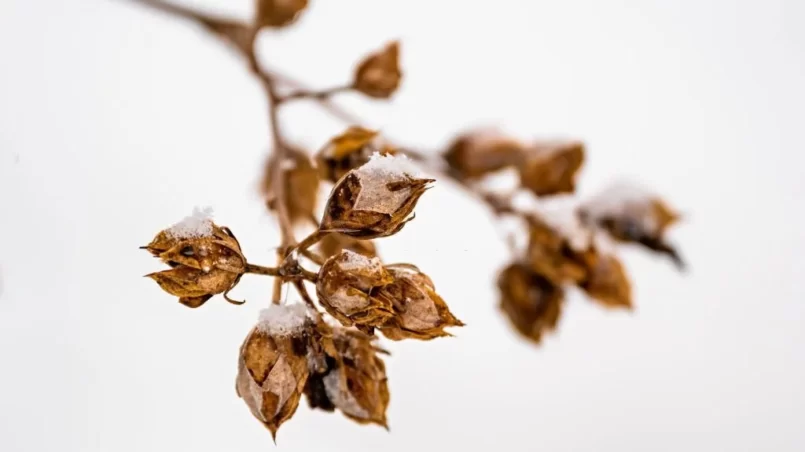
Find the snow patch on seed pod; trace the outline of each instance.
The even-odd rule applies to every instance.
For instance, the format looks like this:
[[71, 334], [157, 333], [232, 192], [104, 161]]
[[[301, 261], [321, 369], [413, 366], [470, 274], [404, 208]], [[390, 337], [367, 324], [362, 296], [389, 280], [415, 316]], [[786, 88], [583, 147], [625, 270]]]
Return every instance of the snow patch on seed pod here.
[[389, 184], [398, 183], [419, 178], [421, 173], [416, 165], [404, 155], [383, 155], [378, 152], [374, 152], [367, 163], [356, 169], [354, 173], [358, 178], [360, 185], [360, 190], [354, 205], [354, 210], [371, 211], [391, 215], [398, 211], [404, 203], [408, 200], [415, 189], [414, 185], [391, 190]]
[[258, 322], [256, 326], [257, 330], [273, 336], [284, 336], [293, 334], [303, 329], [311, 317], [307, 306], [301, 303], [291, 303], [293, 304], [282, 305], [272, 304], [267, 308], [260, 311]]
[[211, 207], [206, 207], [202, 208], [194, 207], [192, 214], [186, 217], [166, 230], [168, 235], [176, 239], [186, 239], [193, 238], [208, 237], [213, 235], [213, 223], [212, 221], [213, 211]]

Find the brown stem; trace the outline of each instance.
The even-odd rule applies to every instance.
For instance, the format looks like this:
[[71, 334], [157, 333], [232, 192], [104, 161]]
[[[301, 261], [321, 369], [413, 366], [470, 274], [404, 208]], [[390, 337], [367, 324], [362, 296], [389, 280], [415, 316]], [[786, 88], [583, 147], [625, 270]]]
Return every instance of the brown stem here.
[[259, 274], [263, 275], [272, 276], [279, 276], [279, 269], [252, 264], [247, 263], [246, 266], [245, 273]]
[[308, 249], [304, 250], [300, 250], [300, 254], [313, 262], [318, 265], [324, 265], [326, 259], [322, 256]]
[[317, 320], [321, 320], [321, 314], [312, 298], [305, 287], [304, 282], [300, 280], [293, 281], [294, 286], [302, 299], [316, 314], [318, 318]]
[[352, 90], [352, 85], [345, 85], [331, 88], [319, 91], [315, 91], [304, 89], [298, 89], [280, 97], [279, 101], [282, 103], [294, 100], [308, 99], [318, 101], [325, 100], [337, 94]]
[[329, 234], [331, 232], [319, 230], [316, 230], [304, 239], [296, 246], [296, 250], [301, 253], [317, 243]]

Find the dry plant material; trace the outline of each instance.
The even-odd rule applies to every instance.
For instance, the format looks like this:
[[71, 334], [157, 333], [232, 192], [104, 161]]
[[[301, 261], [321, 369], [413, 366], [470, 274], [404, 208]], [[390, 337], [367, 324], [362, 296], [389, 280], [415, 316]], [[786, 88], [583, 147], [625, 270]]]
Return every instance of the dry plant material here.
[[[485, 203], [494, 215], [520, 219], [529, 243], [512, 247], [513, 260], [497, 277], [501, 310], [521, 337], [536, 343], [558, 327], [567, 286], [580, 287], [590, 299], [606, 307], [631, 308], [633, 303], [628, 273], [608, 243], [634, 243], [668, 256], [681, 266], [682, 260], [665, 233], [680, 217], [661, 198], [633, 188], [616, 187], [561, 212], [546, 210], [543, 204], [558, 194], [574, 194], [585, 155], [584, 143], [576, 141], [555, 142], [523, 140], [490, 130], [464, 131], [434, 158], [407, 147], [395, 145], [339, 107], [332, 97], [349, 90], [376, 99], [387, 99], [398, 90], [402, 79], [398, 41], [363, 59], [355, 68], [351, 84], [313, 91], [276, 71], [262, 68], [253, 45], [260, 30], [293, 26], [308, 6], [308, 0], [257, 0], [253, 19], [245, 21], [215, 16], [157, 0], [132, 0], [194, 23], [228, 44], [243, 58], [263, 89], [268, 106], [271, 152], [265, 161], [261, 192], [268, 211], [276, 217], [281, 235], [275, 267], [248, 262], [237, 239], [228, 228], [214, 224], [208, 211], [199, 211], [157, 234], [144, 249], [170, 268], [147, 275], [182, 304], [195, 309], [219, 293], [232, 304], [244, 304], [227, 296], [245, 273], [275, 278], [270, 307], [261, 311], [256, 326], [246, 335], [238, 358], [236, 390], [254, 417], [276, 437], [278, 429], [294, 415], [304, 394], [310, 408], [340, 413], [360, 424], [373, 424], [388, 428], [389, 386], [378, 338], [425, 341], [452, 335], [447, 328], [464, 326], [436, 291], [434, 282], [414, 264], [385, 264], [378, 256], [375, 240], [398, 233], [414, 216], [415, 207], [434, 179], [419, 172], [450, 180]], [[344, 131], [325, 143], [304, 143], [321, 149], [311, 158], [302, 147], [291, 146], [278, 120], [283, 105], [306, 98], [346, 122]], [[503, 170], [515, 170], [519, 186], [515, 193], [483, 190], [485, 177]], [[293, 288], [301, 302], [283, 302], [282, 287]], [[317, 196], [322, 188], [331, 189], [320, 211]], [[528, 207], [517, 205], [524, 193], [534, 199]], [[300, 227], [313, 231], [299, 241]], [[309, 292], [308, 283], [316, 287], [315, 296]]]
[[358, 65], [355, 72], [353, 86], [356, 90], [367, 96], [375, 98], [384, 99], [389, 98], [398, 88], [401, 82], [402, 74], [399, 64], [399, 42], [395, 41], [385, 46], [381, 51], [370, 55]]

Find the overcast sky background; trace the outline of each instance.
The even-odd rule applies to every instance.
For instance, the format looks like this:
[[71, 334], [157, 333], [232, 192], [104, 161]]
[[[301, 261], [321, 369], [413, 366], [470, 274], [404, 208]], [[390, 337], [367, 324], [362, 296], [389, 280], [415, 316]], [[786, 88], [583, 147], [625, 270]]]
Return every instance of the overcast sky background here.
[[[805, 449], [805, 353], [803, 165], [805, 102], [805, 3], [798, 1], [599, 1], [315, 0], [296, 28], [260, 37], [262, 60], [322, 88], [347, 80], [358, 58], [394, 38], [402, 39], [403, 87], [389, 105], [348, 96], [342, 100], [393, 139], [437, 150], [459, 130], [496, 123], [520, 138], [583, 138], [589, 151], [579, 192], [590, 195], [619, 175], [650, 185], [686, 214], [687, 222], [672, 233], [691, 264], [691, 272], [680, 276], [669, 262], [627, 249], [623, 255], [634, 279], [637, 310], [630, 314], [604, 311], [573, 294], [558, 332], [538, 348], [519, 340], [498, 311], [493, 279], [510, 256], [485, 208], [444, 182], [422, 198], [415, 221], [379, 246], [386, 261], [412, 261], [430, 275], [455, 314], [468, 324], [452, 339], [390, 344], [391, 433], [303, 407], [278, 433], [279, 451], [505, 450], [510, 451], [800, 451]], [[0, 451], [244, 451], [273, 449], [269, 435], [234, 392], [237, 349], [267, 300], [271, 280], [247, 276], [232, 295], [249, 301], [239, 308], [215, 298], [199, 310], [188, 310], [142, 276], [161, 267], [138, 247], [197, 206], [213, 206], [217, 221], [234, 229], [251, 261], [269, 263], [279, 234], [254, 191], [268, 143], [264, 96], [233, 53], [192, 26], [122, 1], [0, 1], [0, 363]], [[282, 117], [296, 142], [314, 149], [344, 126], [303, 104]], [[251, 1], [198, 0], [186, 3], [246, 18]]]

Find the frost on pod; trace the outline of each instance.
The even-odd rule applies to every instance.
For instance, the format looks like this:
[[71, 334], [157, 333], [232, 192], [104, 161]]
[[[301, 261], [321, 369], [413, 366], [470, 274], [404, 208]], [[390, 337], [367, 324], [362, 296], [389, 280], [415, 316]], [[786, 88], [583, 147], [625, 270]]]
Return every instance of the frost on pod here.
[[320, 228], [324, 231], [332, 231], [359, 238], [368, 239], [392, 235], [402, 229], [406, 222], [410, 220], [416, 203], [434, 179], [417, 177], [418, 172], [413, 163], [403, 156], [384, 156], [376, 152], [366, 164], [346, 174], [333, 188], [325, 208]]
[[305, 392], [310, 408], [332, 411], [339, 410], [347, 417], [361, 424], [373, 423], [388, 428], [386, 414], [390, 397], [388, 388], [385, 364], [377, 354], [387, 353], [374, 345], [376, 337], [354, 330], [338, 327], [333, 330], [331, 340], [333, 345], [326, 360], [327, 366], [319, 372], [312, 372], [305, 388]]
[[216, 294], [223, 294], [228, 301], [235, 302], [226, 295], [239, 281], [245, 270], [246, 262], [237, 239], [228, 228], [219, 226], [213, 223], [210, 217], [211, 212], [196, 209], [193, 214], [169, 228], [158, 233], [148, 245], [141, 247], [168, 265], [171, 269], [145, 275], [158, 283], [162, 289], [172, 295], [179, 297], [179, 302], [186, 306], [193, 308], [199, 307]]
[[356, 325], [360, 327], [375, 327], [383, 325], [394, 313], [390, 301], [372, 296], [374, 290], [392, 282], [392, 277], [377, 257], [371, 258], [344, 249], [338, 254], [330, 257], [320, 269], [316, 288], [320, 303], [330, 315], [346, 326]]

